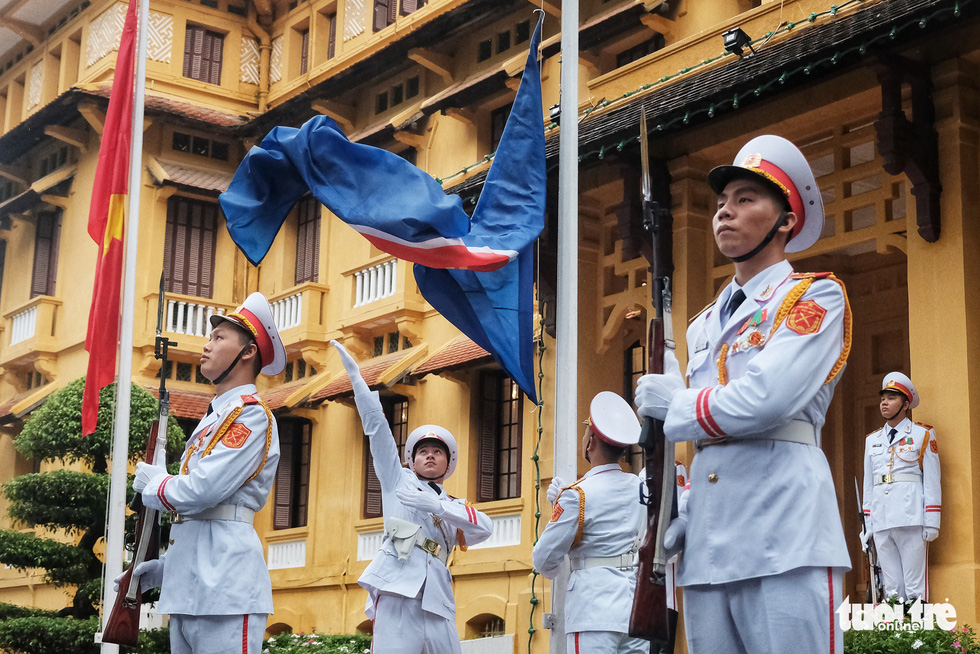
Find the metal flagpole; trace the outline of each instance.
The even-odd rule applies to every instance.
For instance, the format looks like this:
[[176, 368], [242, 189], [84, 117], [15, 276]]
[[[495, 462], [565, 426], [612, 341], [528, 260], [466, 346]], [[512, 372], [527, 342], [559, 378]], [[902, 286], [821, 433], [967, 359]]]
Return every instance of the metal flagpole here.
[[[123, 277], [122, 311], [116, 406], [113, 438], [105, 560], [105, 573], [103, 599], [103, 628], [115, 599], [112, 582], [122, 571], [127, 480], [128, 444], [129, 439], [135, 294], [135, 275], [138, 241], [140, 193], [142, 178], [142, 154], [147, 38], [148, 0], [129, 0], [133, 2], [139, 1], [135, 76], [127, 215], [125, 263]], [[118, 654], [118, 644], [101, 643], [101, 654]]]
[[[558, 213], [558, 269], [556, 335], [556, 378], [554, 464], [554, 474], [569, 483], [577, 478], [578, 410], [577, 404], [578, 224], [578, 120], [579, 0], [563, 0], [561, 11], [561, 45]], [[569, 572], [567, 565], [552, 584], [550, 653], [566, 654], [566, 641], [564, 626], [564, 600]]]

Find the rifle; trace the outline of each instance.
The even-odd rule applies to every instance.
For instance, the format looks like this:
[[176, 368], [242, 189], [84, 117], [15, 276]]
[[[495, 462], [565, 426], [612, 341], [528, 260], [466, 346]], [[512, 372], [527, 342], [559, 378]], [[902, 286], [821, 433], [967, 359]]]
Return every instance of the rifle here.
[[[112, 609], [103, 631], [102, 642], [137, 647], [142, 596], [139, 580], [132, 584], [132, 571], [141, 563], [158, 558], [160, 546], [159, 510], [145, 508], [142, 503], [141, 495], [137, 492], [129, 507], [137, 513], [137, 521], [133, 560], [121, 579]], [[165, 298], [164, 277], [161, 273], [154, 357], [162, 360], [160, 378], [158, 418], [150, 428], [146, 450], [146, 461], [154, 465], [165, 465], [170, 399], [166, 385], [168, 348], [177, 344], [162, 335]]]
[[[638, 554], [637, 580], [629, 627], [629, 635], [651, 641], [651, 653], [673, 653], [678, 612], [669, 606], [667, 594], [664, 534], [670, 520], [676, 517], [674, 445], [665, 439], [662, 421], [644, 418], [639, 443], [645, 450], [646, 480], [647, 530]], [[655, 316], [650, 323], [648, 337], [648, 373], [663, 373], [665, 348], [675, 349], [670, 315], [672, 262], [672, 217], [668, 209], [652, 199], [648, 139], [645, 111], [641, 109], [640, 134], [644, 228], [651, 233], [653, 244], [651, 291]]]
[[[880, 567], [873, 535], [868, 536], [865, 558], [868, 560], [870, 576], [866, 597], [866, 601], [876, 604], [883, 598], [884, 594]], [[863, 504], [857, 479], [855, 476], [854, 481], [860, 519], [863, 533], [867, 528], [863, 508]]]

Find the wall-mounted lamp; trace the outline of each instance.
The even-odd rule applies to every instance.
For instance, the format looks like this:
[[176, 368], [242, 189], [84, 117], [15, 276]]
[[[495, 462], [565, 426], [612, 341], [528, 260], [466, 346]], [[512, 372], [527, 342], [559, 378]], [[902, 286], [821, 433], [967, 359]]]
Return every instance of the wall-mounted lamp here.
[[740, 28], [737, 27], [723, 33], [724, 47], [726, 51], [736, 54], [741, 58], [743, 55], [743, 49], [747, 46], [753, 54], [755, 53], [751, 43], [751, 39], [747, 33]]
[[560, 104], [554, 104], [549, 109], [549, 117], [552, 122], [556, 124], [560, 124], [560, 112], [561, 114]]

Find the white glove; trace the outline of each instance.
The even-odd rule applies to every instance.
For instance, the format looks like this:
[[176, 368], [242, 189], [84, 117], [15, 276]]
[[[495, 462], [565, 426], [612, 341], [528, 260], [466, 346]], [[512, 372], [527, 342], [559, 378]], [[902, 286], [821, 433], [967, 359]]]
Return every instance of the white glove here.
[[685, 540], [687, 523], [688, 507], [688, 497], [689, 491], [685, 491], [681, 495], [678, 501], [678, 516], [670, 522], [664, 536], [664, 545], [666, 557], [669, 560], [679, 553], [683, 548]]
[[863, 552], [867, 552], [868, 546], [868, 542], [871, 534], [865, 530], [862, 530], [859, 535], [861, 543], [861, 548]]
[[935, 540], [939, 534], [939, 529], [932, 527], [923, 527], [922, 538], [927, 542], [931, 542]]
[[362, 378], [358, 364], [348, 352], [344, 346], [335, 340], [329, 342], [338, 352], [340, 356], [341, 362], [351, 381], [353, 390], [356, 395], [370, 393], [369, 388]]
[[164, 475], [168, 474], [165, 468], [161, 466], [156, 466], [143, 462], [138, 462], [133, 485], [134, 492], [141, 493], [152, 479], [160, 475]]
[[639, 379], [635, 393], [635, 403], [641, 417], [664, 420], [673, 397], [679, 391], [687, 388], [675, 355], [671, 350], [666, 350], [664, 354], [664, 374], [654, 374], [644, 375]]
[[554, 504], [559, 493], [566, 485], [564, 481], [559, 477], [555, 476], [547, 490], [546, 496], [549, 503]]
[[401, 486], [396, 489], [395, 494], [404, 505], [435, 515], [441, 515], [444, 511], [444, 507], [442, 501], [437, 497], [431, 493], [419, 488], [410, 486]]
[[[142, 592], [161, 586], [164, 563], [162, 558], [157, 560], [146, 561], [136, 566], [132, 574], [131, 584], [140, 583]], [[119, 584], [126, 573], [125, 571], [114, 579], [113, 584], [114, 592], [119, 592]]]

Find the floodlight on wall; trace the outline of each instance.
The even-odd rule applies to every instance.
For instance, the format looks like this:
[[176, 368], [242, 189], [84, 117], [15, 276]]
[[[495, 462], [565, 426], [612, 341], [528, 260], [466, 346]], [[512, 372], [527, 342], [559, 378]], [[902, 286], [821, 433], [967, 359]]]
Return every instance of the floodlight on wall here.
[[723, 33], [724, 45], [725, 50], [741, 57], [743, 56], [743, 51], [746, 46], [754, 53], [751, 43], [751, 38], [745, 31], [737, 27]]

